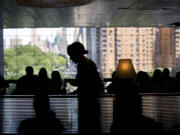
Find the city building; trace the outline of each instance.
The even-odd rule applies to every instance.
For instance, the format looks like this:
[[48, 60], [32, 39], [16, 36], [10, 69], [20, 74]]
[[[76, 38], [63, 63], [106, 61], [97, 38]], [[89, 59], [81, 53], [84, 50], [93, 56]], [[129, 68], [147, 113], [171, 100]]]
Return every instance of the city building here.
[[37, 30], [34, 28], [32, 28], [31, 31], [31, 41], [30, 41], [32, 46], [36, 45], [37, 43]]
[[140, 71], [140, 70], [149, 72], [150, 71], [154, 70], [156, 67], [155, 52], [155, 48], [158, 43], [157, 38], [158, 29], [153, 27], [142, 27], [144, 28], [138, 27], [140, 28], [134, 27], [115, 27], [117, 28], [111, 27], [113, 28], [102, 28], [100, 29], [99, 40], [99, 45], [97, 46], [99, 50], [101, 56], [99, 61], [101, 61], [100, 65], [100, 70], [103, 75], [104, 78], [109, 78], [114, 70], [116, 70], [116, 67], [119, 59], [130, 58], [132, 61], [136, 72]]
[[96, 43], [96, 28], [82, 28], [84, 29], [83, 34], [83, 42], [84, 40], [83, 44], [88, 51], [89, 51], [87, 55], [87, 57], [91, 59], [96, 63], [97, 63], [97, 58]]
[[156, 69], [155, 52], [155, 47], [157, 43], [157, 32], [158, 32], [157, 28], [149, 27], [142, 27], [144, 28], [138, 27], [125, 27], [123, 28], [116, 28], [116, 66], [119, 59], [128, 58], [132, 59], [133, 64], [136, 71], [149, 71], [147, 72], [154, 70], [155, 67]]
[[165, 27], [163, 28], [159, 28], [159, 51], [156, 55], [157, 58], [158, 56], [157, 62], [158, 60], [157, 65], [157, 67], [166, 68], [177, 68], [175, 67], [176, 65], [176, 54], [175, 47], [176, 49], [175, 44], [175, 32], [174, 28]]
[[98, 57], [100, 62], [102, 62], [98, 65], [100, 65], [100, 71], [102, 75], [103, 78], [109, 78], [111, 77], [111, 73], [115, 70], [115, 28], [101, 28], [99, 32], [99, 42], [98, 49], [101, 49], [98, 52], [100, 53], [100, 57]]
[[67, 51], [67, 45], [68, 47], [67, 40], [67, 28], [62, 28], [61, 34], [60, 47], [60, 54], [67, 58], [68, 58]]
[[[103, 27], [99, 28], [93, 27], [82, 28], [82, 27], [76, 28], [57, 28], [53, 36], [48, 34], [45, 36], [38, 33], [39, 29], [31, 29], [30, 40], [31, 38], [30, 44], [39, 48], [45, 52], [51, 52], [62, 55], [68, 59], [67, 63], [68, 67], [66, 74], [71, 71], [74, 72], [69, 74], [75, 74], [76, 65], [71, 63], [67, 54], [67, 46], [74, 41], [80, 41], [89, 52], [87, 56], [95, 62], [97, 66], [99, 72], [102, 78], [110, 78], [113, 71], [115, 71], [119, 60], [120, 59], [130, 58], [132, 61], [136, 72], [140, 71], [144, 71], [151, 72], [156, 68], [164, 68], [166, 67], [174, 69], [176, 71], [180, 71], [180, 39], [179, 41], [180, 33], [180, 28], [173, 28], [165, 27], [161, 28], [151, 27]], [[13, 47], [13, 45], [18, 44], [22, 44], [22, 39], [13, 37], [9, 40], [10, 44], [9, 47]], [[53, 40], [51, 41], [51, 37]]]
[[53, 46], [57, 45], [57, 46], [60, 50], [61, 44], [60, 45], [61, 40], [61, 37], [60, 32], [59, 30], [56, 34], [56, 37], [55, 35]]
[[176, 65], [176, 70], [174, 71], [179, 72], [180, 70], [180, 28], [176, 28], [175, 31], [175, 45], [176, 59], [176, 64], [175, 67]]
[[14, 47], [16, 45], [22, 45], [22, 39], [20, 38], [11, 38], [10, 41], [10, 48]]

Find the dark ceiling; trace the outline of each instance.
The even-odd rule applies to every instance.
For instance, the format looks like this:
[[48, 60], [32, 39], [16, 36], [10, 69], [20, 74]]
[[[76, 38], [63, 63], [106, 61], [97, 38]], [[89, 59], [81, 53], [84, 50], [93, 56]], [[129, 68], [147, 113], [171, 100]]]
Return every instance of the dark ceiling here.
[[11, 2], [11, 0], [1, 0], [0, 6], [2, 15], [2, 18], [4, 23], [4, 27], [10, 28], [27, 27], [87, 27], [91, 26], [96, 27], [116, 26], [123, 27], [140, 27], [155, 26], [160, 27], [169, 26], [170, 23], [180, 22], [180, 0], [95, 0], [89, 4], [81, 6], [61, 8], [43, 8], [19, 6]]

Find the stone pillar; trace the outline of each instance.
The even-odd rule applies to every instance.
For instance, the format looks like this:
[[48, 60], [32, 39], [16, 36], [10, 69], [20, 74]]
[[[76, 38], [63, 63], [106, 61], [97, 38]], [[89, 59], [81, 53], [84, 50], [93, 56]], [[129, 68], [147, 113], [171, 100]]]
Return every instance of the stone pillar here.
[[[3, 47], [3, 21], [2, 16], [3, 12], [2, 14], [2, 8], [0, 8], [0, 75], [1, 73], [4, 77], [4, 53], [3, 50], [4, 52]], [[2, 2], [0, 2], [1, 6], [2, 4]]]

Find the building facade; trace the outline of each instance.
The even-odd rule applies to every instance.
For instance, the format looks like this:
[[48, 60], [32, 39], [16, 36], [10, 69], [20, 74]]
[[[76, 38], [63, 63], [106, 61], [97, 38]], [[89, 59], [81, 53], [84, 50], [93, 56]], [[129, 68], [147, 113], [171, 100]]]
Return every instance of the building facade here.
[[159, 31], [159, 53], [157, 53], [157, 58], [158, 56], [157, 62], [158, 60], [157, 65], [157, 66], [163, 68], [171, 68], [175, 69], [176, 67], [176, 52], [175, 47], [176, 49], [175, 44], [175, 32], [174, 28], [164, 27], [166, 28], [160, 28]]
[[138, 71], [142, 70], [143, 71], [151, 71], [155, 69], [156, 67], [155, 52], [156, 46], [158, 43], [157, 38], [158, 34], [158, 30], [157, 28], [147, 27], [142, 28], [132, 27], [115, 27], [117, 28], [111, 27], [113, 28], [102, 28], [98, 31], [100, 31], [99, 37], [100, 41], [98, 46], [101, 46], [98, 48], [101, 56], [99, 61], [101, 61], [100, 65], [100, 70], [102, 73], [104, 78], [109, 78], [114, 70], [116, 70], [116, 67], [118, 63], [119, 59], [126, 59], [128, 58], [132, 60], [135, 70]]

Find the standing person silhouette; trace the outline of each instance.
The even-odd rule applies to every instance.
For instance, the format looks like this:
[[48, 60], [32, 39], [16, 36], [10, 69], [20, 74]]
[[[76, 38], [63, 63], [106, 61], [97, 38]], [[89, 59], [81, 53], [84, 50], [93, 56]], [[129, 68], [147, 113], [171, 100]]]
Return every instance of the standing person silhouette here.
[[77, 91], [76, 89], [78, 96], [79, 103], [78, 101], [79, 111], [79, 133], [82, 134], [87, 134], [87, 132], [91, 134], [99, 134], [100, 132], [100, 108], [98, 100], [98, 95], [103, 91], [103, 87], [102, 82], [99, 76], [96, 65], [95, 64], [92, 60], [83, 55], [88, 53], [88, 52], [80, 42], [75, 42], [68, 46], [67, 51], [70, 58], [73, 62], [77, 64], [77, 72], [76, 79]]

